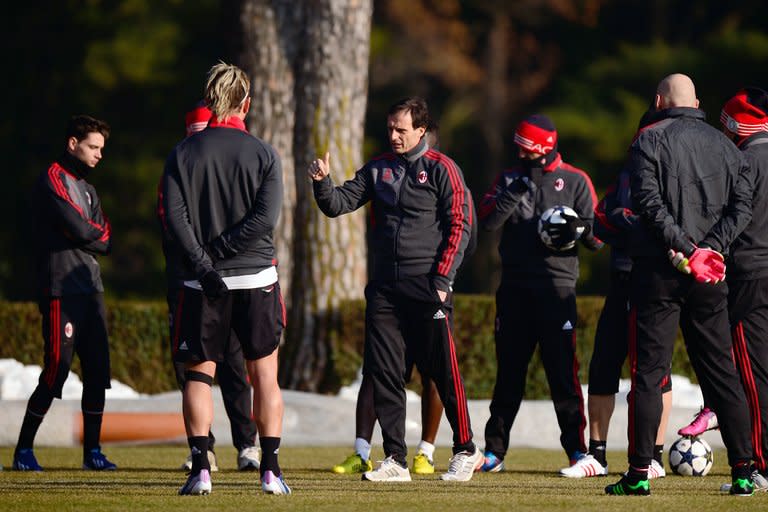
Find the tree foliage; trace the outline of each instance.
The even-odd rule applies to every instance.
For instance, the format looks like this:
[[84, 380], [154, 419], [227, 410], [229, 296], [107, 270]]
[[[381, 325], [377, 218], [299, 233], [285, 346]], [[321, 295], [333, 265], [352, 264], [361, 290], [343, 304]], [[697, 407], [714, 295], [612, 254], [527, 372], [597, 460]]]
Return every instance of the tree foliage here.
[[[656, 84], [666, 73], [678, 71], [692, 75], [709, 122], [716, 124], [721, 104], [744, 85], [767, 86], [768, 33], [765, 26], [768, 4], [754, 0], [731, 2], [663, 0], [524, 0], [513, 2], [482, 0], [375, 0], [371, 35], [365, 151], [357, 165], [386, 147], [384, 121], [387, 106], [404, 95], [419, 94], [426, 97], [441, 126], [441, 146], [462, 168], [475, 198], [479, 198], [499, 170], [514, 161], [512, 136], [515, 125], [528, 113], [540, 111], [553, 116], [560, 133], [560, 148], [566, 160], [589, 171], [599, 192], [613, 179], [642, 111], [650, 102]], [[5, 114], [0, 120], [0, 138], [6, 166], [0, 202], [6, 225], [0, 232], [0, 296], [13, 299], [32, 298], [32, 212], [29, 194], [32, 181], [63, 148], [62, 134], [68, 116], [85, 112], [110, 121], [113, 130], [104, 159], [92, 177], [114, 226], [114, 255], [102, 259], [108, 294], [117, 297], [162, 297], [164, 284], [154, 208], [156, 186], [166, 154], [183, 135], [183, 112], [201, 96], [205, 71], [220, 58], [234, 63], [239, 56], [241, 0], [183, 2], [179, 0], [46, 0], [39, 2], [12, 2], [6, 9], [6, 26], [2, 35], [6, 56], [6, 76], [1, 85]], [[496, 284], [498, 264], [494, 234], [481, 234], [480, 248], [457, 283], [458, 292], [491, 292]], [[605, 289], [607, 253], [583, 257], [581, 291], [599, 293]]]

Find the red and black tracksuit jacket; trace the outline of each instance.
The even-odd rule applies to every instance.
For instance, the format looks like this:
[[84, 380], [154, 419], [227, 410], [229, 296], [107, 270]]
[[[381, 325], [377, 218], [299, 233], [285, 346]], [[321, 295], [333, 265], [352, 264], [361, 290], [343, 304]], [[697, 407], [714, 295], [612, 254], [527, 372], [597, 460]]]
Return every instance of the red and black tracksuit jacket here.
[[370, 161], [349, 180], [335, 188], [330, 177], [313, 183], [315, 199], [322, 212], [331, 218], [350, 212], [372, 202], [372, 229], [369, 254], [373, 257], [372, 280], [397, 280], [408, 277], [430, 275], [439, 290], [448, 290], [462, 261], [471, 236], [473, 210], [461, 170], [453, 160], [438, 151], [427, 147], [424, 139], [413, 149], [403, 156], [387, 153]]
[[[578, 276], [578, 261], [576, 248], [567, 251], [555, 252], [546, 247], [538, 235], [538, 222], [541, 214], [551, 207], [561, 205], [570, 206], [585, 222], [592, 223], [597, 200], [596, 194], [590, 178], [585, 172], [564, 162], [559, 154], [546, 167], [529, 170], [519, 166], [501, 172], [481, 200], [478, 210], [479, 221], [482, 228], [489, 232], [504, 226], [499, 247], [504, 278], [533, 286], [540, 284], [547, 286], [575, 287]], [[603, 243], [590, 232], [579, 240], [589, 249], [598, 250]]]
[[111, 248], [111, 226], [103, 212], [95, 188], [84, 179], [90, 169], [77, 159], [67, 154], [51, 164], [47, 171], [40, 175], [35, 185], [36, 217], [36, 262], [39, 293], [41, 297], [56, 297], [71, 295], [102, 293], [103, 289], [99, 265], [95, 256], [108, 254]]

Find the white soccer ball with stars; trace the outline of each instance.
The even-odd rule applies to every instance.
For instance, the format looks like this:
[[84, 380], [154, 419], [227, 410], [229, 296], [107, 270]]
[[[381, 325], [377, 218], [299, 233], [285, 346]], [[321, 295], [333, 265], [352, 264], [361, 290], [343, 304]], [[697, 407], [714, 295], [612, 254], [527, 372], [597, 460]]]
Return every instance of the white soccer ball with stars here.
[[538, 232], [541, 239], [545, 246], [554, 251], [566, 251], [572, 249], [575, 245], [575, 240], [561, 247], [555, 246], [551, 238], [547, 227], [551, 225], [560, 224], [565, 224], [567, 222], [563, 216], [563, 212], [578, 217], [577, 213], [570, 207], [563, 205], [559, 205], [548, 209], [541, 214], [538, 223]]
[[672, 444], [669, 450], [669, 464], [674, 473], [683, 476], [704, 476], [711, 470], [713, 463], [713, 453], [711, 447], [704, 439], [697, 437], [681, 437]]

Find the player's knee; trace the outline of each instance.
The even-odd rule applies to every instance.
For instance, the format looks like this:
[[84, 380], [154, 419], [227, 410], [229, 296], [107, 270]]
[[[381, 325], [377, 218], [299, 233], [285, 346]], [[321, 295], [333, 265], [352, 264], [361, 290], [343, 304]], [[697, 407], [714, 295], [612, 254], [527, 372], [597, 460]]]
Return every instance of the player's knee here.
[[200, 382], [212, 386], [213, 384], [213, 377], [204, 373], [192, 370], [187, 370], [185, 373], [185, 377], [187, 382]]

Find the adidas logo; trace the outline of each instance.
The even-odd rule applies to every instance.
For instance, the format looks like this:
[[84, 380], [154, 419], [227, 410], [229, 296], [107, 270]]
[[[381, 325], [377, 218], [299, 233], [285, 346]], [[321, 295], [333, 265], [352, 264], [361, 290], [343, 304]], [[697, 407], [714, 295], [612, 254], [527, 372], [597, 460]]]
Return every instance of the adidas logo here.
[[181, 350], [188, 350], [188, 346], [186, 342], [187, 341], [182, 341], [178, 349]]
[[443, 319], [445, 318], [445, 314], [443, 313], [442, 309], [440, 309], [434, 314], [433, 319], [439, 320], [437, 319]]
[[191, 450], [191, 454], [193, 455], [197, 455], [201, 453], [201, 452], [198, 448], [193, 446]]
[[562, 329], [563, 330], [572, 330], [573, 328], [573, 327], [570, 321], [568, 320], [563, 324]]

